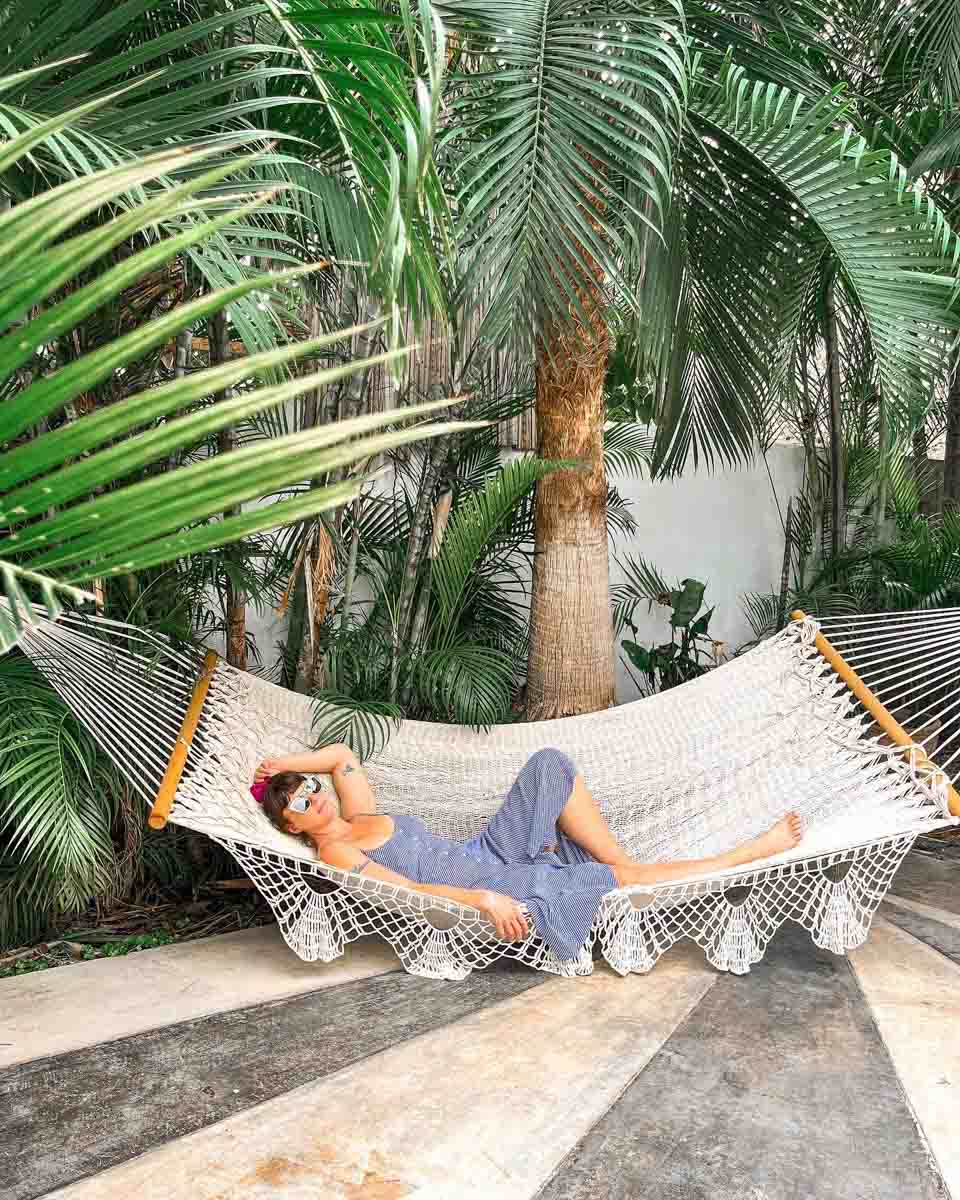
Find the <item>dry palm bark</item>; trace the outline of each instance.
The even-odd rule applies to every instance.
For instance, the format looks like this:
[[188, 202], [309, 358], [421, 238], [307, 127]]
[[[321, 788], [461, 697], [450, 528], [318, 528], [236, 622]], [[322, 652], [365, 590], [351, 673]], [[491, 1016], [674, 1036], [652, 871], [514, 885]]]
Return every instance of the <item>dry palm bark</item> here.
[[537, 483], [530, 649], [527, 688], [527, 718], [539, 720], [600, 710], [614, 704], [614, 660], [609, 588], [605, 471], [603, 462], [604, 384], [610, 341], [597, 286], [581, 298], [583, 313], [572, 311], [567, 321], [547, 323], [538, 351], [536, 375], [536, 409], [540, 457], [550, 460], [577, 460], [580, 469], [558, 471]]
[[[575, 271], [558, 265], [566, 274], [566, 289], [576, 294], [578, 304], [571, 303], [565, 317], [550, 317], [538, 343], [535, 380], [539, 457], [552, 461], [577, 461], [579, 468], [555, 472], [537, 483], [535, 517], [535, 554], [532, 579], [526, 713], [528, 720], [541, 720], [601, 710], [615, 703], [615, 675], [610, 599], [603, 433], [606, 415], [604, 387], [610, 349], [603, 290], [603, 271], [582, 245]], [[590, 197], [586, 209], [597, 236], [604, 237], [598, 218], [603, 202]], [[584, 154], [598, 177], [605, 172], [602, 164]]]
[[839, 336], [834, 284], [831, 280], [826, 293], [824, 334], [827, 365], [827, 385], [829, 405], [830, 455], [831, 471], [831, 556], [835, 559], [845, 545], [844, 471], [842, 441], [842, 404]]
[[952, 373], [947, 400], [946, 431], [944, 452], [943, 507], [944, 511], [960, 507], [960, 360], [955, 355], [952, 364]]
[[315, 531], [305, 555], [303, 564], [307, 615], [307, 629], [303, 640], [299, 669], [306, 689], [311, 692], [318, 684], [318, 670], [320, 663], [321, 630], [329, 609], [330, 591], [336, 565], [336, 557], [332, 541], [323, 523], [318, 519]]

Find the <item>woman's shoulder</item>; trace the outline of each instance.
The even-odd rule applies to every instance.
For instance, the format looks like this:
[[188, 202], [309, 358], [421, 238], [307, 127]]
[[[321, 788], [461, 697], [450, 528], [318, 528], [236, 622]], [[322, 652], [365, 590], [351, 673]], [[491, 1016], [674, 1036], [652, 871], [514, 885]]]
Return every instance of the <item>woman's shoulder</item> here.
[[334, 841], [326, 842], [317, 848], [317, 854], [321, 861], [331, 866], [347, 869], [356, 865], [362, 861], [365, 856], [362, 850], [350, 841], [344, 840], [336, 840]]

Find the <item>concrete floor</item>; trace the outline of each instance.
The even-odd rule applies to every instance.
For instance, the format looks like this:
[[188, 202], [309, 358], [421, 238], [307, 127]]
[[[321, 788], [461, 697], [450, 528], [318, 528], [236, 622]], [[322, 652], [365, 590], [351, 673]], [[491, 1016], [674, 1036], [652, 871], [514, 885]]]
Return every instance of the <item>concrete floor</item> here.
[[864, 947], [846, 960], [820, 951], [795, 926], [782, 929], [762, 962], [743, 978], [716, 973], [693, 946], [677, 946], [648, 976], [620, 979], [601, 964], [590, 979], [561, 980], [504, 965], [451, 984], [406, 977], [382, 943], [358, 942], [334, 965], [301, 964], [271, 927], [0, 981], [0, 1195], [9, 1200], [54, 1196], [75, 1200], [401, 1200], [941, 1200], [960, 1197], [960, 1141], [955, 1132], [960, 1050], [955, 1033], [960, 1006], [960, 853], [941, 849], [908, 857]]

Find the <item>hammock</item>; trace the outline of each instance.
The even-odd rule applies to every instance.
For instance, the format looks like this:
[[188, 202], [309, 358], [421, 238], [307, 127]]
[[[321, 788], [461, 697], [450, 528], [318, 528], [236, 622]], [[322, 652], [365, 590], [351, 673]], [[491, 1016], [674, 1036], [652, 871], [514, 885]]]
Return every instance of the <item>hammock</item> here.
[[864, 942], [873, 915], [916, 835], [958, 821], [960, 799], [946, 778], [960, 740], [960, 609], [838, 619], [821, 625], [801, 614], [783, 631], [733, 661], [675, 690], [599, 713], [477, 732], [463, 727], [407, 721], [365, 767], [383, 813], [414, 813], [437, 833], [463, 840], [479, 834], [529, 755], [554, 745], [573, 757], [617, 837], [635, 859], [648, 862], [716, 855], [763, 831], [791, 808], [803, 814], [806, 833], [798, 848], [762, 862], [682, 882], [616, 890], [604, 897], [588, 942], [575, 960], [559, 961], [533, 930], [523, 943], [503, 943], [477, 910], [325, 866], [300, 842], [276, 830], [247, 791], [258, 761], [311, 748], [315, 701], [223, 664], [211, 651], [202, 662], [148, 631], [105, 619], [69, 614], [24, 625], [21, 646], [149, 806], [154, 827], [168, 819], [208, 835], [231, 852], [272, 906], [287, 944], [305, 961], [331, 961], [359, 936], [376, 933], [391, 943], [407, 972], [454, 981], [505, 956], [558, 975], [590, 974], [596, 947], [618, 973], [645, 972], [680, 938], [692, 938], [716, 968], [741, 974], [760, 960], [773, 933], [788, 919], [803, 925], [817, 945], [840, 954]]

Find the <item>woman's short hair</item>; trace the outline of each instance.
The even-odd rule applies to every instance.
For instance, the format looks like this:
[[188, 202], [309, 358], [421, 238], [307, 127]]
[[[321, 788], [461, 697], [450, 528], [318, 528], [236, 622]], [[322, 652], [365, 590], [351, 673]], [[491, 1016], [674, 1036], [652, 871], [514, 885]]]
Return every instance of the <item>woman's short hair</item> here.
[[297, 838], [309, 846], [313, 845], [308, 835], [294, 833], [288, 826], [283, 814], [296, 787], [305, 780], [305, 776], [295, 772], [281, 772], [271, 777], [262, 797], [262, 807], [268, 818], [275, 827], [281, 831]]

